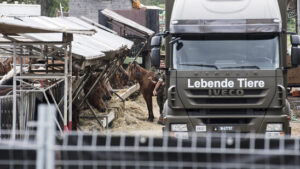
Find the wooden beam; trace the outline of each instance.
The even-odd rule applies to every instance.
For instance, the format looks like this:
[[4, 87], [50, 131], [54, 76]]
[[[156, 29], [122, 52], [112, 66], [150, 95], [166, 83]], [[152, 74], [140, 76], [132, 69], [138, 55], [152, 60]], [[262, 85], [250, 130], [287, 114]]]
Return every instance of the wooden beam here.
[[104, 118], [100, 120], [102, 127], [107, 128], [110, 123], [114, 120], [116, 116], [115, 117], [115, 112], [116, 111], [112, 110], [106, 115], [104, 115]]
[[[140, 89], [140, 85], [138, 83], [132, 86], [124, 92], [122, 94], [122, 91], [118, 92], [119, 96], [124, 100], [126, 99], [131, 95]], [[122, 100], [120, 98], [117, 99]]]

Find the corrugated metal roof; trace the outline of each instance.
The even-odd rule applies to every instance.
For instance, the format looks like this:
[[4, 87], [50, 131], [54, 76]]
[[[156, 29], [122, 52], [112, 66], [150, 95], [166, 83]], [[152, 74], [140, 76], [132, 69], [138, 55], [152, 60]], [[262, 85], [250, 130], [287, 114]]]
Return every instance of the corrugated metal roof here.
[[1, 5], [0, 3], [0, 16], [41, 16], [41, 5], [27, 4], [6, 4], [2, 3]]
[[[21, 24], [29, 25], [33, 26], [38, 26], [42, 28], [54, 29], [70, 30], [70, 29], [94, 30], [96, 33], [90, 36], [79, 34], [74, 34], [72, 44], [72, 53], [83, 57], [87, 60], [95, 59], [99, 58], [104, 57], [106, 52], [110, 52], [117, 51], [125, 47], [131, 49], [133, 42], [110, 32], [108, 32], [78, 18], [72, 17], [61, 17], [57, 18], [41, 17], [22, 17], [18, 19], [12, 18], [0, 18], [0, 22], [3, 20]], [[21, 35], [28, 38], [40, 41], [48, 42], [55, 41], [62, 41], [62, 37], [61, 33], [26, 33]]]
[[94, 22], [94, 21], [83, 16], [82, 16], [79, 18], [86, 22], [101, 29], [102, 29], [114, 34], [117, 34], [117, 32], [113, 31], [113, 30], [108, 28], [104, 26], [99, 24], [99, 23]]
[[142, 3], [142, 7], [148, 9], [154, 10], [158, 10], [163, 11], [164, 9], [157, 6], [153, 6], [143, 5]]
[[110, 19], [114, 20], [115, 21], [123, 24], [130, 28], [147, 35], [151, 37], [152, 36], [156, 33], [155, 32], [149, 29], [144, 26], [137, 23], [114, 12], [108, 9], [105, 9], [101, 11], [104, 15]]
[[[49, 26], [42, 25], [34, 21], [33, 18], [39, 18], [41, 17], [18, 17], [20, 18], [14, 17], [1, 17], [0, 20], [0, 33], [7, 34], [28, 33], [56, 33], [54, 32], [61, 33], [71, 33], [86, 34], [91, 35], [95, 33], [95, 30], [91, 29], [87, 29], [83, 27], [63, 27], [48, 25]], [[27, 20], [25, 22], [23, 19]], [[46, 18], [48, 17], [44, 17], [42, 18]], [[29, 18], [31, 19], [27, 19], [25, 18]]]

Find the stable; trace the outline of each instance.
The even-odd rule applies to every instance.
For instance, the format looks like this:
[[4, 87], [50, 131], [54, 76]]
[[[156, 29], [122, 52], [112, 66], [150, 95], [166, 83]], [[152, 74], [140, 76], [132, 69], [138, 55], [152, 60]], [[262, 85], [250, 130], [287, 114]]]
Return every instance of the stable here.
[[[72, 129], [72, 106], [74, 102], [79, 102], [78, 97], [87, 81], [95, 71], [101, 72], [90, 90], [79, 103], [85, 102], [87, 97], [91, 94], [102, 76], [110, 77], [122, 62], [134, 43], [117, 35], [108, 29], [104, 29], [99, 25], [85, 18], [65, 17], [56, 18], [42, 17], [0, 17], [0, 55], [3, 61], [12, 58], [12, 84], [0, 85], [0, 87], [11, 88], [11, 91], [0, 97], [1, 118], [5, 118], [5, 124], [1, 124], [1, 129], [13, 129], [12, 137], [14, 138], [16, 129], [21, 130], [26, 130], [30, 127], [27, 122], [36, 119], [36, 106], [41, 99], [47, 104], [54, 104], [57, 110], [57, 117], [56, 121], [57, 127], [61, 132]], [[4, 115], [3, 107], [10, 111], [10, 115]], [[12, 102], [12, 107], [4, 106], [6, 102]]]

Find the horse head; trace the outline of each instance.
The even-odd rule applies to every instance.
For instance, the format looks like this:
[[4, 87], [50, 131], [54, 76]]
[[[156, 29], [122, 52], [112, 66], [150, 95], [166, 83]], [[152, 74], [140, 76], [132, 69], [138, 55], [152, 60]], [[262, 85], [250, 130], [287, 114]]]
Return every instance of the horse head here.
[[128, 85], [132, 85], [132, 83], [130, 82], [133, 82], [129, 80], [129, 76], [126, 70], [121, 66], [120, 66], [118, 70], [120, 78], [120, 83], [124, 86]]
[[129, 65], [128, 70], [128, 76], [130, 81], [135, 81], [136, 80], [139, 73], [139, 71], [137, 69], [137, 62], [135, 61]]

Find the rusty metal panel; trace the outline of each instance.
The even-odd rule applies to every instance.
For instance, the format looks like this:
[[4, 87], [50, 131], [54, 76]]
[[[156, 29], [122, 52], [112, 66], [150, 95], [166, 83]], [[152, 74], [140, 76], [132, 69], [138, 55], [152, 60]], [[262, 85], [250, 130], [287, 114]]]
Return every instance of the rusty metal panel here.
[[114, 12], [115, 12], [131, 20], [132, 20], [137, 23], [141, 25], [146, 26], [146, 10], [144, 9], [133, 9], [131, 10], [114, 10]]
[[[146, 23], [145, 21], [144, 23], [144, 25], [140, 24], [132, 20], [117, 13], [111, 10], [107, 9], [103, 10], [100, 12], [105, 15], [108, 19], [125, 26], [140, 33], [145, 35], [149, 37], [152, 37], [155, 33], [155, 32], [145, 27]], [[143, 20], [141, 16], [139, 20], [141, 23], [144, 19], [145, 20], [145, 16]], [[142, 11], [137, 10], [138, 12], [142, 12], [144, 10], [140, 10]], [[122, 30], [118, 31], [122, 34]]]
[[133, 9], [129, 10], [115, 10], [113, 11], [123, 16], [140, 24], [150, 29], [156, 33], [160, 32], [159, 31], [159, 10], [153, 9]]

